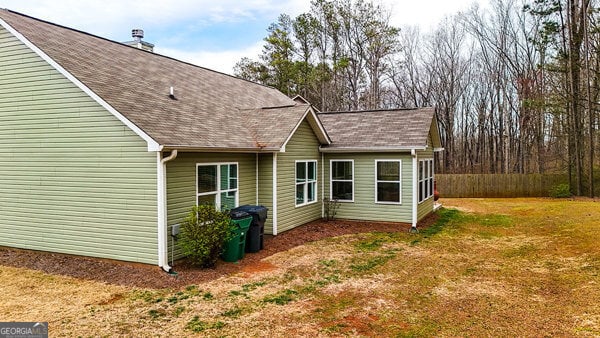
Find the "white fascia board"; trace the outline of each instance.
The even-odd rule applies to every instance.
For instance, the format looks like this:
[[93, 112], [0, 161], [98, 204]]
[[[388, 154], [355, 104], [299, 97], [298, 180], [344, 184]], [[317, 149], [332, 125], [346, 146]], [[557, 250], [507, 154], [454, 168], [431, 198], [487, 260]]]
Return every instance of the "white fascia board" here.
[[[322, 139], [323, 139], [324, 143], [328, 144], [328, 145], [332, 143], [332, 141], [327, 133], [325, 129], [312, 106], [309, 107], [309, 112], [310, 116], [316, 125]], [[311, 124], [309, 119], [309, 124], [314, 128], [313, 124], [312, 122]]]
[[373, 147], [331, 147], [333, 148], [325, 147], [320, 147], [318, 151], [325, 153], [366, 153], [379, 152], [383, 153], [388, 152], [410, 152], [413, 150], [425, 150], [428, 148], [425, 146], [423, 147], [401, 147], [395, 148]]
[[9, 31], [14, 36], [28, 47], [70, 81], [83, 91], [89, 96], [123, 123], [135, 133], [147, 142], [148, 152], [161, 151], [161, 146], [152, 138], [110, 105], [99, 96], [56, 62], [49, 56], [2, 19], [0, 19], [0, 25]]
[[[301, 118], [286, 139], [280, 149], [280, 152], [285, 152], [286, 146], [293, 136], [301, 124], [306, 118], [310, 114], [314, 120], [314, 124], [316, 124], [318, 131], [320, 135], [316, 135], [320, 142], [325, 141], [326, 144], [331, 144], [331, 141], [320, 121], [311, 107], [309, 106]], [[313, 123], [308, 122], [314, 130]]]

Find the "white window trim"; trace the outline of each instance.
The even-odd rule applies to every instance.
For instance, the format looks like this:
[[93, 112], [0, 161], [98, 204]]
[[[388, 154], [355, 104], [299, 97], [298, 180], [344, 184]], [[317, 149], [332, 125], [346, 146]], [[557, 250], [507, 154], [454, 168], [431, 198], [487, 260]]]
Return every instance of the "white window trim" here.
[[[237, 192], [235, 198], [235, 207], [239, 207], [239, 186], [240, 182], [239, 173], [239, 162], [214, 162], [212, 163], [196, 163], [196, 169], [195, 173], [196, 179], [195, 189], [196, 189], [195, 201], [195, 205], [198, 206], [198, 197], [203, 196], [212, 195], [216, 194], [215, 201], [216, 207], [222, 208], [221, 203], [221, 193]], [[201, 166], [217, 166], [217, 189], [216, 191], [201, 193], [198, 192], [198, 168]], [[236, 175], [237, 179], [237, 187], [234, 189], [227, 189], [221, 190], [220, 186], [221, 176], [221, 171], [219, 167], [223, 165], [236, 165], [237, 171]], [[230, 167], [227, 168], [230, 170]], [[228, 185], [229, 187], [229, 180]]]
[[[430, 159], [425, 159], [419, 160], [419, 164], [418, 168], [422, 171], [417, 174], [422, 175], [422, 179], [417, 176], [418, 184], [417, 195], [421, 190], [421, 185], [426, 181], [430, 180], [431, 190], [428, 185], [424, 188], [427, 188], [423, 197], [417, 196], [418, 200], [418, 205], [426, 201], [431, 198], [434, 194], [434, 190], [433, 186], [434, 182], [434, 174], [433, 159], [429, 158]], [[431, 172], [431, 176], [424, 175], [428, 172], [427, 167], [429, 165]], [[421, 161], [424, 163], [422, 167], [420, 165]], [[428, 193], [431, 191], [431, 194]]]
[[[293, 188], [294, 195], [295, 207], [302, 207], [308, 205], [313, 204], [318, 202], [318, 160], [296, 160], [294, 164], [294, 190]], [[302, 183], [297, 182], [297, 163], [306, 163], [306, 182]], [[304, 200], [305, 202], [301, 204], [297, 204], [296, 193], [296, 189], [299, 184], [304, 184]], [[315, 197], [314, 201], [307, 202], [308, 192], [308, 183], [312, 183], [315, 182]], [[315, 179], [308, 181], [308, 165], [309, 161], [315, 163]]]
[[[374, 180], [375, 204], [400, 205], [402, 204], [402, 160], [398, 159], [376, 159], [375, 161], [374, 176]], [[399, 185], [399, 202], [378, 201], [378, 182], [393, 182], [391, 183], [397, 182]], [[395, 162], [399, 163], [399, 174], [398, 181], [380, 181], [377, 179], [378, 173], [378, 165], [376, 165], [380, 162]]]
[[333, 195], [332, 197], [333, 190], [332, 188], [334, 180], [333, 181], [332, 174], [333, 169], [332, 171], [333, 162], [351, 162], [352, 168], [352, 179], [350, 180], [341, 180], [337, 179], [334, 181], [338, 182], [351, 182], [352, 184], [352, 199], [350, 200], [343, 200], [339, 199], [337, 200], [338, 202], [347, 203], [352, 203], [354, 202], [355, 190], [355, 183], [354, 181], [355, 175], [354, 160], [348, 159], [331, 159], [330, 161], [329, 178], [330, 182], [329, 187], [329, 196], [330, 200], [333, 200]]

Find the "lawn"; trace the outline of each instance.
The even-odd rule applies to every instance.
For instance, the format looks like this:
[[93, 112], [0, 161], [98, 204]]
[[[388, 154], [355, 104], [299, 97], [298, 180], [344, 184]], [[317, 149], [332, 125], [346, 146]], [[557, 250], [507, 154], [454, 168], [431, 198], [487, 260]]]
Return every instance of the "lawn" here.
[[191, 285], [178, 289], [137, 289], [82, 280], [12, 267], [0, 267], [0, 321], [49, 321], [51, 336], [248, 336], [494, 336], [600, 336], [600, 201], [586, 199], [574, 200], [530, 199], [446, 199], [437, 224], [416, 234], [402, 233], [372, 233], [342, 236], [311, 243], [265, 258], [251, 269], [198, 285]]

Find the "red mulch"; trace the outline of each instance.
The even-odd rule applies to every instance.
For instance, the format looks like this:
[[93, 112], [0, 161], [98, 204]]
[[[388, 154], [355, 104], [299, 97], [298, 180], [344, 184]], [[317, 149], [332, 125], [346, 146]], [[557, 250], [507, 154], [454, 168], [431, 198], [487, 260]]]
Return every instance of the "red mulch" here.
[[[169, 275], [157, 266], [96, 258], [0, 247], [0, 265], [33, 269], [52, 274], [56, 274], [120, 285], [131, 286], [143, 288], [177, 288], [187, 285], [213, 280], [223, 276], [240, 272], [245, 272], [249, 273], [268, 270], [275, 268], [270, 263], [260, 261], [264, 258], [306, 243], [324, 238], [348, 234], [371, 232], [404, 232], [410, 230], [410, 225], [402, 223], [369, 222], [357, 221], [338, 220], [329, 222], [319, 221], [312, 222], [275, 236], [265, 235], [264, 240], [264, 249], [256, 253], [246, 253], [243, 259], [235, 263], [230, 263], [219, 261], [214, 268], [202, 269], [190, 265], [184, 260], [176, 261], [173, 268], [178, 273], [176, 277]], [[437, 218], [437, 214], [433, 214], [419, 223], [419, 229], [434, 223]]]

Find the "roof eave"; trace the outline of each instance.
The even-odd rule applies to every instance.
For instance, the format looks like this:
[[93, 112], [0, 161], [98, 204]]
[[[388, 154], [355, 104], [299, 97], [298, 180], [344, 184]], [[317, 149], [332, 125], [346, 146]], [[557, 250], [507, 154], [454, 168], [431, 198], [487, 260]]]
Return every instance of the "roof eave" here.
[[396, 152], [409, 152], [413, 150], [425, 150], [428, 148], [425, 146], [399, 147], [326, 147], [320, 146], [319, 151], [325, 153], [360, 153], [381, 152], [385, 152], [389, 153]]
[[162, 150], [176, 150], [183, 152], [199, 152], [222, 153], [270, 153], [279, 152], [282, 150], [277, 147], [234, 147], [236, 148], [228, 147], [207, 147], [184, 145], [166, 145], [162, 147]]

